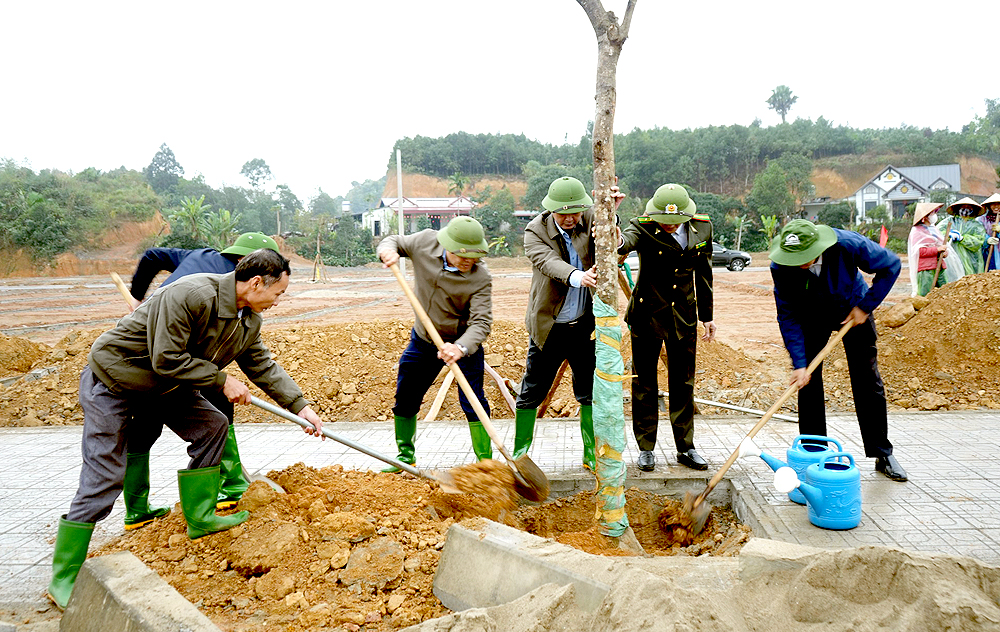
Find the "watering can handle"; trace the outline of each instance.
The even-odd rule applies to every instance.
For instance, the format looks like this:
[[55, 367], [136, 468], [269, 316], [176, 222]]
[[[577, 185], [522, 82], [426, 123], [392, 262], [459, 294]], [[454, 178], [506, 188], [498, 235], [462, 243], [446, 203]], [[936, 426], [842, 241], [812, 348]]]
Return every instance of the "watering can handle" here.
[[821, 469], [827, 461], [832, 459], [846, 456], [849, 459], [851, 467], [856, 467], [855, 461], [853, 457], [850, 453], [846, 452], [836, 452], [823, 456], [818, 462]]
[[818, 435], [811, 435], [803, 434], [795, 437], [791, 449], [795, 449], [795, 447], [801, 444], [802, 440], [821, 441], [831, 442], [835, 444], [839, 452], [843, 452], [843, 446], [839, 441], [831, 437]]

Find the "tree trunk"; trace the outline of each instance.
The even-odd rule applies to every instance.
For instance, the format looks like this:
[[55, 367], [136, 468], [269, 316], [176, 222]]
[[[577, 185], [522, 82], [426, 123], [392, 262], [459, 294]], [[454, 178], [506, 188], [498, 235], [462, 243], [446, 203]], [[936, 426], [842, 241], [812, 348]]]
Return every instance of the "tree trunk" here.
[[598, 58], [596, 80], [596, 111], [592, 136], [594, 167], [595, 256], [598, 276], [594, 308], [597, 325], [597, 367], [594, 378], [594, 429], [597, 459], [598, 504], [599, 530], [617, 546], [639, 553], [643, 551], [626, 519], [624, 494], [625, 470], [621, 455], [625, 448], [624, 414], [622, 393], [623, 365], [620, 350], [622, 332], [618, 312], [618, 277], [615, 202], [610, 190], [615, 184], [615, 172], [613, 126], [616, 103], [616, 70], [623, 43], [626, 39], [636, 0], [629, 0], [624, 18], [620, 26], [614, 13], [604, 10], [601, 0], [577, 0], [588, 16], [596, 34], [598, 46]]

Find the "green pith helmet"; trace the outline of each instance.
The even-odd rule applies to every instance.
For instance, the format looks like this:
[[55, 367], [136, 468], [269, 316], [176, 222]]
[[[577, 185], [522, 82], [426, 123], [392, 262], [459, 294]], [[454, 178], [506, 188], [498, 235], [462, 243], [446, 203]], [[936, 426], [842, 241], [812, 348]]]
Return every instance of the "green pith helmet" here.
[[482, 226], [479, 222], [469, 216], [457, 216], [450, 221], [443, 230], [438, 231], [437, 238], [440, 244], [448, 251], [455, 255], [465, 258], [479, 258], [488, 255], [488, 246]]
[[685, 188], [677, 184], [666, 184], [659, 187], [646, 205], [646, 215], [662, 224], [680, 224], [688, 221], [693, 218], [697, 210], [695, 202], [691, 200]]
[[229, 247], [221, 251], [224, 254], [234, 254], [242, 257], [256, 250], [263, 248], [271, 249], [276, 252], [280, 252], [276, 243], [273, 239], [259, 232], [251, 232], [243, 234]]
[[550, 184], [547, 195], [542, 202], [542, 206], [547, 210], [560, 214], [578, 213], [593, 205], [593, 201], [587, 193], [583, 184], [576, 178], [566, 176], [557, 179]]
[[796, 219], [788, 222], [775, 237], [772, 241], [769, 256], [772, 261], [780, 265], [789, 266], [801, 266], [815, 260], [827, 249], [837, 242], [836, 232], [828, 226], [820, 224], [816, 224], [804, 219]]

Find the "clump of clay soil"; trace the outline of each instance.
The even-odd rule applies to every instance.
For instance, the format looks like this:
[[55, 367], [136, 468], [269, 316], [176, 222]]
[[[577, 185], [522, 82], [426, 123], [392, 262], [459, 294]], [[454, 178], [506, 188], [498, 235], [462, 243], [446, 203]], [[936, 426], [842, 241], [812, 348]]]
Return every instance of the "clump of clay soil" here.
[[[299, 464], [268, 475], [288, 492], [282, 495], [260, 482], [252, 484], [237, 508], [251, 511], [250, 520], [236, 528], [190, 542], [179, 506], [168, 516], [118, 538], [97, 554], [127, 549], [141, 559], [224, 630], [256, 631], [285, 630], [292, 632], [329, 628], [376, 631], [396, 630], [449, 613], [432, 593], [433, 579], [448, 528], [457, 521], [488, 518], [595, 553], [615, 555], [594, 529], [594, 494], [585, 493], [536, 506], [524, 505], [512, 510], [489, 495], [447, 494], [435, 483], [409, 476], [345, 470], [338, 466], [315, 469]], [[629, 521], [647, 553], [658, 555], [736, 554], [750, 532], [730, 515], [717, 510], [693, 546], [681, 547], [658, 529], [656, 517], [669, 500], [632, 489], [626, 493]]]

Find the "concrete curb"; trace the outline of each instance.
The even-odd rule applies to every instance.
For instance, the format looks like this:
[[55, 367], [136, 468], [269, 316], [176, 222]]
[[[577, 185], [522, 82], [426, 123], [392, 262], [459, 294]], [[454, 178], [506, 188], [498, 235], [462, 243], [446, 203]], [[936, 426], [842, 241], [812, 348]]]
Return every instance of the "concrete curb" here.
[[480, 529], [471, 529], [457, 524], [450, 527], [434, 579], [433, 592], [445, 606], [454, 611], [500, 605], [514, 600], [545, 584], [574, 585], [577, 604], [585, 611], [592, 612], [598, 607], [610, 590], [610, 586], [570, 570], [563, 564], [545, 559], [552, 554], [591, 556], [554, 542], [490, 521], [485, 521]]
[[89, 559], [82, 566], [60, 624], [60, 630], [74, 632], [157, 632], [171, 630], [190, 632], [219, 632], [219, 628], [141, 561], [129, 552], [120, 552]]

